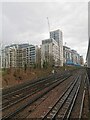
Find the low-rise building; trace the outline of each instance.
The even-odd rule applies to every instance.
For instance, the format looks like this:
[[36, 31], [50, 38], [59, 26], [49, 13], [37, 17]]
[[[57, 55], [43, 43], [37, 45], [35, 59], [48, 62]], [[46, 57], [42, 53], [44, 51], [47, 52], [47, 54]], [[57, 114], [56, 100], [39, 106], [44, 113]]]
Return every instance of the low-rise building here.
[[[63, 58], [64, 62], [63, 60], [64, 64], [71, 65], [77, 65], [79, 66], [84, 63], [80, 63], [80, 56], [77, 52], [76, 50], [72, 50], [72, 49], [66, 46], [63, 46]], [[83, 55], [82, 58], [83, 59]], [[82, 60], [82, 61], [83, 61], [84, 60]]]
[[72, 62], [72, 58], [71, 53], [72, 53], [70, 48], [66, 46], [63, 46], [63, 60], [64, 64], [67, 64]]
[[80, 56], [77, 52], [76, 50], [70, 50], [72, 51], [71, 55], [72, 57], [72, 61], [74, 65], [80, 65]]

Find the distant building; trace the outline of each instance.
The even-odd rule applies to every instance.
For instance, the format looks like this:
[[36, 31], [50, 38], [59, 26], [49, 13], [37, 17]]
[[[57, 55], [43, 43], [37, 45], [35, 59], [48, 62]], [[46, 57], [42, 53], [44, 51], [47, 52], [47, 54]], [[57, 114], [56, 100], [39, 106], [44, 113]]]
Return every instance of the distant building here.
[[77, 52], [76, 50], [70, 50], [72, 51], [71, 55], [72, 57], [72, 61], [74, 64], [75, 65], [80, 65], [80, 56]]
[[15, 43], [14, 45], [8, 46], [5, 47], [2, 51], [2, 68], [6, 68], [15, 67], [16, 65], [16, 53], [17, 45]]
[[[73, 50], [70, 48], [66, 46], [63, 46], [63, 60], [64, 64], [71, 65], [76, 65], [80, 66], [82, 64], [83, 66], [83, 58], [82, 55], [80, 60], [80, 55], [76, 52], [78, 51]], [[81, 63], [80, 64], [80, 62], [81, 62]]]
[[67, 64], [72, 63], [72, 55], [71, 57], [72, 53], [72, 52], [70, 48], [66, 46], [63, 46], [63, 60], [64, 64]]
[[52, 38], [50, 39], [42, 40], [41, 51], [41, 62], [42, 68], [44, 63], [44, 62], [48, 62], [50, 64], [48, 65], [55, 66], [59, 66], [60, 61], [59, 60], [59, 47], [57, 42]]
[[36, 66], [39, 68], [41, 68], [41, 45], [40, 47], [36, 46]]
[[30, 45], [29, 44], [28, 51], [29, 55], [28, 56], [28, 62], [31, 67], [37, 64], [37, 65], [40, 64], [41, 64], [41, 59], [40, 61], [41, 57], [41, 52], [39, 47], [38, 46]]
[[2, 57], [1, 68], [7, 68], [6, 63], [5, 50], [4, 48], [1, 52], [2, 56], [1, 54]]
[[18, 46], [16, 52], [16, 67], [22, 68], [23, 67], [27, 64], [28, 60], [28, 51], [27, 50], [29, 46], [29, 44], [18, 44]]
[[50, 33], [50, 38], [52, 38], [58, 43], [59, 49], [59, 56], [60, 62], [60, 66], [63, 66], [63, 44], [62, 31], [61, 32], [58, 28], [58, 30], [52, 31]]
[[21, 68], [25, 66], [26, 65], [28, 66], [26, 67], [30, 67], [34, 66], [35, 63], [36, 65], [37, 58], [37, 54], [36, 56], [37, 52], [37, 48], [39, 47], [33, 45], [25, 44], [13, 44], [9, 46], [6, 46], [2, 51], [2, 68], [15, 68], [16, 67]]

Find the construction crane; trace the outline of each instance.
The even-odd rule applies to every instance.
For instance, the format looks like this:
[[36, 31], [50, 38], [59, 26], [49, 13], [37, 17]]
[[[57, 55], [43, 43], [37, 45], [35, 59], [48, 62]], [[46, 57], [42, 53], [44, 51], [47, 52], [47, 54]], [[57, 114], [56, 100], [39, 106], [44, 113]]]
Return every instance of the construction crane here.
[[50, 29], [49, 18], [47, 17], [48, 26], [49, 34], [49, 39], [50, 37]]

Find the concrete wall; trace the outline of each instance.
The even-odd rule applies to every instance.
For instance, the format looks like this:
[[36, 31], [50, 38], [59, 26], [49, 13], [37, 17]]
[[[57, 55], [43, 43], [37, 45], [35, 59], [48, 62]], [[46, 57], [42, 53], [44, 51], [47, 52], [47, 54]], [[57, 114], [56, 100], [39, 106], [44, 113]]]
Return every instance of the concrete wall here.
[[[89, 38], [89, 42], [88, 42], [88, 51], [87, 51], [87, 67], [89, 67], [87, 68], [87, 73], [88, 73], [89, 81], [90, 81], [90, 2], [88, 3], [88, 38]], [[90, 83], [90, 82], [89, 83]]]
[[87, 56], [87, 65], [89, 69], [90, 67], [90, 41], [89, 43]]
[[88, 36], [89, 40], [88, 45], [87, 58], [87, 65], [89, 69], [90, 67], [90, 1], [88, 4]]

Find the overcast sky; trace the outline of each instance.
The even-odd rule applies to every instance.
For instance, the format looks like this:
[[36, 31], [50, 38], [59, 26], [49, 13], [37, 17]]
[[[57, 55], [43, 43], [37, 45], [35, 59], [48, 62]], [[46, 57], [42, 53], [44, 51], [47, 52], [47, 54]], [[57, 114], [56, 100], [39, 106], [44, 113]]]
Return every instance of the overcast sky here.
[[[69, 3], [63, 2], [64, 3], [56, 2], [38, 2], [40, 3], [32, 2], [12, 2], [4, 2], [2, 5], [2, 41], [3, 45], [8, 45], [14, 43], [27, 43], [36, 45], [40, 45], [42, 40], [45, 39], [49, 38], [48, 25], [47, 21], [47, 17], [49, 18], [50, 26], [50, 30], [54, 30], [59, 29], [63, 32], [63, 44], [64, 46], [65, 42], [67, 43], [66, 45], [71, 48], [77, 50], [79, 54], [84, 56], [84, 60], [85, 59], [87, 50], [88, 38], [88, 3], [86, 2], [73, 2], [75, 3], [67, 2]], [[0, 37], [1, 39], [1, 35]]]

